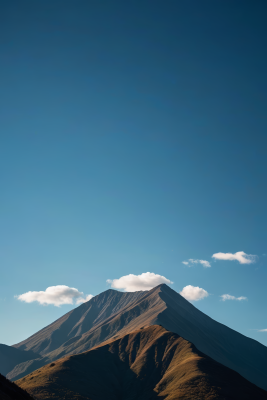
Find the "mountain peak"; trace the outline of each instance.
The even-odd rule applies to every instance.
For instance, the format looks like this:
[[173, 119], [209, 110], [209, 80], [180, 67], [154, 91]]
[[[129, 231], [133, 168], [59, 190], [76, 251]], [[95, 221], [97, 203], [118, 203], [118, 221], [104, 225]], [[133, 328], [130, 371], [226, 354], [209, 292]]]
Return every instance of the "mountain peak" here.
[[89, 301], [66, 314], [56, 321], [14, 347], [25, 350], [31, 350], [39, 354], [35, 360], [22, 363], [7, 374], [9, 379], [20, 378], [39, 367], [62, 357], [82, 353], [106, 341], [121, 337], [131, 332], [157, 324], [169, 331], [177, 334], [195, 345], [201, 351], [218, 362], [238, 372], [247, 379], [266, 390], [267, 386], [267, 348], [259, 343], [242, 335], [215, 321], [200, 311], [192, 304], [166, 284], [162, 283], [149, 291], [123, 292], [110, 289], [94, 297]]

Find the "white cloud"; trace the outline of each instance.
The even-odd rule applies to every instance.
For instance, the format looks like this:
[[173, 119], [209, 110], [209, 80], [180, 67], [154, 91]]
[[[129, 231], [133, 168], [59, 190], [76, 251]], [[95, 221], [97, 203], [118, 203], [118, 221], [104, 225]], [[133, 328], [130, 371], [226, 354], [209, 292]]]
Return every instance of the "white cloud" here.
[[15, 297], [24, 302], [29, 303], [36, 301], [40, 304], [45, 305], [52, 304], [59, 307], [60, 305], [67, 304], [73, 304], [74, 300], [76, 304], [79, 304], [85, 302], [91, 299], [94, 296], [90, 295], [85, 296], [83, 292], [79, 292], [76, 288], [71, 288], [67, 286], [63, 285], [59, 285], [55, 286], [48, 287], [45, 291], [30, 291], [20, 295], [16, 296]]
[[227, 260], [231, 261], [232, 260], [236, 260], [241, 264], [248, 264], [256, 262], [257, 256], [255, 255], [249, 255], [242, 251], [238, 252], [234, 253], [236, 254], [230, 253], [221, 253], [221, 252], [213, 254], [212, 257], [217, 260]]
[[122, 278], [112, 280], [108, 279], [107, 283], [111, 284], [111, 287], [117, 289], [122, 289], [129, 292], [149, 290], [158, 285], [163, 283], [168, 284], [172, 284], [173, 282], [163, 276], [153, 273], [147, 272], [139, 275], [135, 275], [131, 274], [121, 277]]
[[189, 285], [185, 287], [184, 287], [180, 294], [182, 296], [186, 299], [190, 301], [197, 301], [202, 299], [208, 296], [209, 295], [207, 291], [201, 288]]
[[189, 267], [193, 266], [189, 264], [202, 264], [204, 268], [205, 267], [211, 267], [210, 262], [209, 262], [205, 260], [194, 259], [189, 259], [188, 261], [184, 261], [182, 262], [184, 265], [188, 265]]
[[88, 295], [84, 298], [85, 297], [80, 297], [76, 299], [76, 304], [79, 304], [84, 303], [90, 300], [94, 297], [94, 296], [90, 294]]
[[204, 260], [199, 260], [197, 261], [205, 267], [211, 267], [210, 263], [208, 261]]
[[267, 332], [267, 329], [260, 329], [262, 330], [257, 330], [260, 332]]
[[223, 301], [230, 300], [239, 300], [237, 301], [247, 300], [247, 297], [241, 296], [242, 297], [237, 297], [227, 294], [225, 294], [221, 296]]

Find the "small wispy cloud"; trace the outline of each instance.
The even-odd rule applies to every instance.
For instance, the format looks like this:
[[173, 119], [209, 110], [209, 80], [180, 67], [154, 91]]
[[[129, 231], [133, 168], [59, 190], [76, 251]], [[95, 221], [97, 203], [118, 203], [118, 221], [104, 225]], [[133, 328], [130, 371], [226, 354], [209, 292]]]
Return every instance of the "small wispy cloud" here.
[[217, 260], [226, 260], [231, 261], [235, 260], [239, 262], [241, 264], [248, 264], [255, 263], [257, 259], [257, 255], [249, 255], [242, 251], [234, 253], [223, 253], [221, 252], [213, 254], [212, 257], [213, 258]]
[[20, 295], [14, 296], [19, 300], [28, 303], [37, 302], [42, 305], [48, 305], [50, 304], [58, 307], [64, 304], [80, 304], [88, 301], [94, 296], [90, 294], [85, 296], [83, 292], [79, 292], [76, 288], [72, 288], [64, 285], [58, 285], [49, 287], [44, 291], [30, 291]]
[[80, 304], [84, 303], [90, 300], [94, 297], [94, 296], [90, 294], [88, 295], [84, 296], [86, 297], [81, 297], [77, 298], [75, 302], [76, 302], [77, 305]]
[[117, 289], [121, 289], [128, 292], [141, 291], [149, 290], [158, 285], [163, 283], [168, 284], [172, 284], [173, 282], [163, 276], [153, 273], [147, 272], [139, 275], [130, 274], [125, 276], [123, 276], [118, 279], [107, 279], [107, 283], [111, 285], [111, 287]]
[[190, 301], [198, 301], [204, 298], [209, 296], [209, 293], [205, 290], [199, 287], [195, 287], [191, 285], [187, 285], [189, 286], [184, 287], [180, 294], [182, 296], [186, 299]]
[[231, 300], [236, 300], [238, 301], [247, 300], [247, 297], [242, 296], [238, 297], [233, 296], [228, 294], [225, 294], [219, 297], [223, 298], [222, 299], [222, 301]]
[[194, 264], [199, 264], [203, 265], [203, 267], [207, 268], [211, 267], [211, 265], [209, 261], [197, 259], [188, 259], [188, 261], [184, 261], [182, 262], [183, 264], [188, 266], [190, 267]]
[[267, 332], [267, 329], [261, 329], [259, 330], [257, 331], [259, 332]]

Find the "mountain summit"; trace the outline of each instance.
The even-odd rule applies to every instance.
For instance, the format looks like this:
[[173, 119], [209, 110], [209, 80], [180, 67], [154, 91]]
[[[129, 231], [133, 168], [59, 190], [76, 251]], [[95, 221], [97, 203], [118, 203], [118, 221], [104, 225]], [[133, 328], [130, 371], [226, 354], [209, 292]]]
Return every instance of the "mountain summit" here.
[[167, 330], [176, 334], [193, 344], [202, 353], [223, 365], [234, 370], [251, 382], [267, 391], [267, 348], [254, 340], [246, 337], [212, 319], [200, 311], [176, 292], [163, 283], [149, 291], [124, 293], [113, 290], [107, 290], [66, 314], [56, 321], [22, 342], [14, 345], [17, 349], [36, 352], [36, 359], [23, 362], [17, 365], [6, 375], [12, 380], [18, 379], [43, 366], [65, 356], [82, 353], [108, 340], [116, 340], [134, 331], [154, 325], [160, 325]]

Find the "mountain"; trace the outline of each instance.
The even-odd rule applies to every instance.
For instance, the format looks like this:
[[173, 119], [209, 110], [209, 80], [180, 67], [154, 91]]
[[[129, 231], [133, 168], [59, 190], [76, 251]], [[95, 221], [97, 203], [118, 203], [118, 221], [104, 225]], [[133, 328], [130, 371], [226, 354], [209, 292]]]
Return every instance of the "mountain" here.
[[110, 289], [94, 297], [89, 301], [76, 308], [35, 334], [29, 338], [13, 346], [13, 347], [25, 350], [31, 350], [38, 353], [43, 356], [57, 349], [66, 342], [74, 342], [73, 337], [76, 340], [96, 326], [100, 325], [107, 320], [110, 316], [120, 313], [129, 305], [131, 306], [135, 301], [143, 297], [145, 292], [142, 291], [138, 292], [124, 293], [113, 290]]
[[15, 384], [15, 383], [11, 382], [2, 375], [0, 373], [0, 399], [3, 400], [33, 400], [33, 398], [24, 390]]
[[201, 353], [195, 346], [178, 335], [168, 331], [157, 324], [126, 335], [116, 340], [112, 340], [79, 355], [68, 356], [35, 371], [15, 383], [28, 391], [37, 399], [70, 400], [76, 398], [80, 400], [151, 400], [161, 399], [172, 400], [176, 399], [205, 400], [231, 399], [236, 400], [267, 400], [267, 392], [259, 388], [242, 377], [237, 373]]
[[106, 291], [68, 313], [50, 325], [24, 341], [15, 345], [17, 349], [39, 352], [42, 356], [37, 355], [36, 359], [19, 364], [7, 374], [8, 378], [13, 380], [21, 378], [44, 365], [67, 355], [78, 354], [88, 350], [110, 339], [116, 339], [143, 327], [147, 327], [156, 324], [161, 325], [168, 330], [177, 334], [195, 345], [197, 349], [218, 362], [236, 371], [245, 378], [263, 389], [267, 390], [267, 348], [256, 341], [246, 337], [227, 327], [215, 321], [200, 311], [176, 292], [166, 285], [161, 285], [147, 292], [122, 293], [114, 290]]
[[11, 346], [0, 344], [0, 373], [4, 375], [5, 375], [10, 371], [18, 364], [31, 360], [35, 359], [38, 355], [35, 353], [31, 351], [24, 351], [20, 349], [15, 348]]

